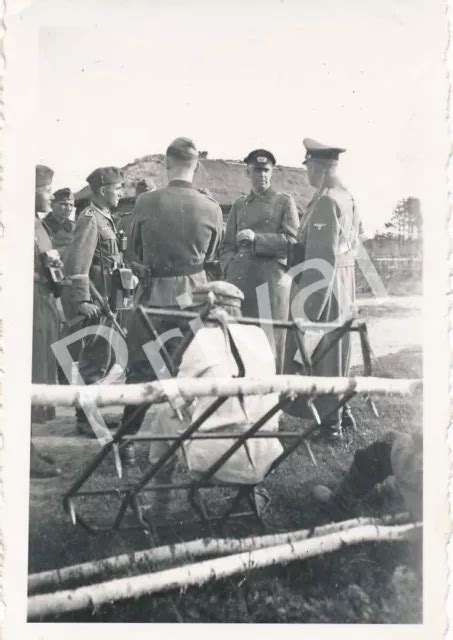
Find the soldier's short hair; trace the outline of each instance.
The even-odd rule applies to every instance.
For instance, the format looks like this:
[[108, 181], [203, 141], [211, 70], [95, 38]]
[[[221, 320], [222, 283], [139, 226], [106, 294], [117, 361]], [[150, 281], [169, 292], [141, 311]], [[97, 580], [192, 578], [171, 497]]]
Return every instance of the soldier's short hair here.
[[168, 146], [166, 153], [167, 157], [170, 157], [184, 164], [194, 164], [194, 161], [199, 159], [199, 153], [194, 142], [190, 138], [182, 137], [178, 137]]

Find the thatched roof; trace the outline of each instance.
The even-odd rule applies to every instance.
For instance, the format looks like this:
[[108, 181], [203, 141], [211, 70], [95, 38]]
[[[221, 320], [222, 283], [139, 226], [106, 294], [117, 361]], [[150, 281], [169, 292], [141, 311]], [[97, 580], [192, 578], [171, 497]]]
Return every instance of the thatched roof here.
[[[250, 184], [245, 171], [245, 165], [241, 162], [227, 160], [200, 158], [200, 168], [195, 177], [194, 187], [208, 189], [221, 205], [230, 206], [236, 199], [250, 190]], [[125, 198], [135, 198], [137, 184], [144, 179], [150, 186], [154, 184], [157, 189], [167, 185], [164, 155], [149, 155], [138, 159], [123, 168], [125, 176]], [[293, 196], [299, 209], [303, 212], [312, 193], [312, 189], [308, 184], [307, 174], [304, 168], [299, 168], [276, 166], [273, 173], [272, 182], [275, 189]], [[76, 193], [75, 202], [89, 198], [89, 186]]]

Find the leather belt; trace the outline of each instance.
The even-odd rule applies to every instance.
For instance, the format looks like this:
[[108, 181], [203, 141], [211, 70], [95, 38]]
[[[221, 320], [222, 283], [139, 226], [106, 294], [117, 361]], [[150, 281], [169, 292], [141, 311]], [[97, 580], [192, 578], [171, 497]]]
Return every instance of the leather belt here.
[[204, 271], [204, 263], [199, 263], [199, 264], [180, 266], [179, 267], [175, 266], [163, 268], [150, 268], [152, 278], [157, 277], [172, 277], [192, 275]]

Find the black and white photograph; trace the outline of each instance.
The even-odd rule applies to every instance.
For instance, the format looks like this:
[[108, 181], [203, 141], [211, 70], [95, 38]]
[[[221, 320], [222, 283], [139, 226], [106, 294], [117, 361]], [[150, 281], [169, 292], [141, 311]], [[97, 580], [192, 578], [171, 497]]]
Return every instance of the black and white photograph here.
[[4, 26], [2, 264], [3, 489], [5, 637], [56, 638], [84, 633], [113, 637], [179, 633], [178, 623], [189, 633], [225, 633], [223, 623], [248, 624], [243, 633], [282, 632], [309, 638], [441, 638], [446, 637], [448, 510], [449, 343], [448, 339], [449, 171], [449, 12], [443, 2], [418, 0], [303, 0], [219, 1], [7, 0]]

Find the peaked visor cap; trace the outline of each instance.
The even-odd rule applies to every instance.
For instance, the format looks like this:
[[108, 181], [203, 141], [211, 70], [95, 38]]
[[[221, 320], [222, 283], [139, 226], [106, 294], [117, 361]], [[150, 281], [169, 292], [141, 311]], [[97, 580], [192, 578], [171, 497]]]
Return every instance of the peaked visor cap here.
[[214, 302], [219, 305], [223, 304], [227, 306], [235, 306], [240, 308], [244, 295], [240, 289], [233, 284], [223, 281], [213, 281], [197, 286], [193, 291], [193, 306], [206, 303], [209, 299], [209, 294], [214, 294]]
[[345, 149], [338, 147], [329, 146], [309, 138], [304, 138], [303, 143], [306, 150], [306, 154], [304, 164], [310, 159], [321, 160], [338, 161], [340, 154], [345, 152]]
[[36, 171], [35, 175], [36, 187], [42, 187], [50, 185], [52, 182], [54, 174], [54, 171], [48, 167], [44, 165], [36, 165]]
[[124, 176], [122, 170], [116, 167], [102, 167], [96, 169], [87, 177], [87, 181], [92, 188], [97, 188], [108, 185], [122, 183], [124, 180]]
[[247, 165], [253, 164], [259, 166], [264, 166], [269, 163], [275, 166], [276, 164], [276, 160], [274, 156], [271, 152], [264, 149], [257, 149], [250, 152], [244, 160]]
[[172, 141], [172, 142], [167, 149], [166, 154], [167, 155], [178, 157], [182, 159], [190, 159], [199, 157], [199, 153], [194, 142], [189, 138], [183, 137], [179, 137]]

